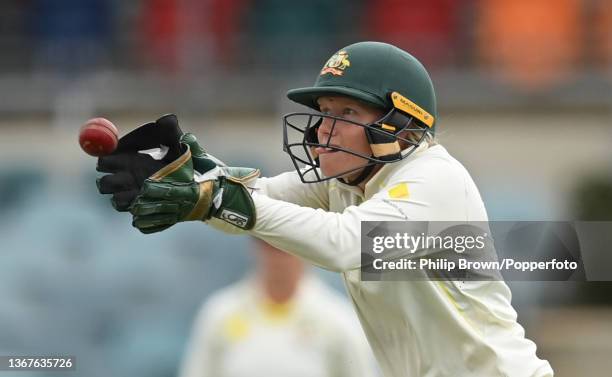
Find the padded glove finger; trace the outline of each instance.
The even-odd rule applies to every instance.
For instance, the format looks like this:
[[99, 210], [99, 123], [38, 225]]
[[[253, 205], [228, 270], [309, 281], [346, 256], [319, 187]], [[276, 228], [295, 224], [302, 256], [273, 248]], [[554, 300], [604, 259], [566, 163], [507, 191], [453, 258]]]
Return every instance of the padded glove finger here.
[[142, 150], [155, 148], [159, 148], [161, 144], [169, 147], [169, 154], [172, 155], [171, 160], [180, 154], [179, 149], [179, 139], [183, 133], [179, 127], [177, 117], [173, 114], [169, 114], [161, 117], [154, 122], [147, 123], [141, 126], [119, 139], [119, 142], [115, 154], [132, 153]]
[[198, 197], [198, 186], [193, 184], [193, 182], [179, 183], [181, 182], [159, 182], [148, 178], [140, 194], [149, 200], [162, 199], [170, 198], [174, 201], [189, 200], [195, 196]]
[[127, 154], [122, 154], [103, 156], [98, 159], [96, 170], [100, 172], [111, 173], [115, 173], [125, 171], [131, 173], [134, 177], [140, 181], [144, 180], [167, 164], [167, 162], [160, 160], [156, 160], [147, 154], [140, 153]]
[[114, 209], [120, 212], [126, 212], [130, 210], [130, 206], [135, 199], [139, 195], [139, 190], [130, 190], [128, 191], [123, 191], [114, 193], [110, 200], [112, 205]]
[[146, 234], [150, 234], [160, 232], [171, 227], [173, 225], [163, 225], [165, 226], [161, 226], [148, 228], [139, 229], [141, 233]]
[[96, 166], [96, 171], [106, 173], [114, 173], [133, 169], [133, 165], [135, 164], [139, 167], [144, 166], [155, 161], [149, 154], [137, 154], [123, 153], [121, 154], [112, 154], [99, 157]]
[[127, 172], [120, 172], [118, 173], [105, 175], [97, 179], [96, 183], [98, 190], [101, 194], [111, 194], [136, 188], [138, 188], [138, 184], [135, 181], [133, 176]]
[[157, 202], [145, 203], [139, 200], [139, 205], [134, 207], [131, 213], [136, 216], [147, 216], [153, 214], [163, 214], [176, 213], [181, 210], [181, 205], [177, 203], [167, 202]]
[[150, 234], [160, 232], [171, 227], [171, 226], [175, 224], [167, 224], [169, 225], [164, 225], [154, 226], [143, 228], [139, 228], [139, 231], [144, 234]]
[[145, 230], [153, 228], [166, 227], [166, 228], [175, 224], [179, 221], [176, 214], [154, 214], [143, 216], [134, 216], [133, 219], [132, 225], [145, 233], [143, 229]]

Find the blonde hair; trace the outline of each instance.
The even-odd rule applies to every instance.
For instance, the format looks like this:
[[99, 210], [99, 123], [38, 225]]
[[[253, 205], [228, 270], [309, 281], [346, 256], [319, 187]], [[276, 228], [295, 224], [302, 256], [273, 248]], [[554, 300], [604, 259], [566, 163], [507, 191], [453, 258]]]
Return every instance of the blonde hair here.
[[[433, 146], [439, 144], [434, 134], [427, 132], [424, 137], [420, 132], [406, 131], [406, 133], [402, 138], [414, 143], [419, 142], [423, 137], [423, 139], [420, 145], [428, 145], [425, 148]], [[403, 150], [411, 146], [410, 144], [402, 140], [398, 140], [401, 150]]]

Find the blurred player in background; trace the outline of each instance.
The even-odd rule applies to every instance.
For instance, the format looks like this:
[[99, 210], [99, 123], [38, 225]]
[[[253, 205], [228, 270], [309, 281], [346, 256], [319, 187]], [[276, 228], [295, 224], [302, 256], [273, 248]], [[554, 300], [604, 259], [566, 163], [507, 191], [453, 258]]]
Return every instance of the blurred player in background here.
[[302, 260], [274, 248], [261, 241], [255, 241], [257, 262], [254, 274], [237, 283], [218, 292], [205, 303], [196, 319], [189, 347], [181, 369], [180, 377], [263, 377], [273, 376], [294, 377], [369, 377], [374, 376], [372, 359], [367, 343], [354, 315], [347, 303], [312, 274], [305, 270]]
[[[159, 232], [181, 221], [202, 221], [228, 232], [245, 232], [322, 267], [341, 273], [363, 328], [385, 377], [421, 376], [546, 377], [554, 375], [550, 365], [536, 356], [536, 345], [525, 337], [511, 303], [511, 293], [504, 281], [362, 281], [360, 273], [361, 259], [360, 221], [487, 221], [487, 214], [478, 189], [466, 169], [435, 141], [437, 113], [433, 84], [426, 70], [416, 58], [395, 46], [374, 42], [361, 42], [346, 47], [333, 54], [320, 71], [313, 87], [289, 90], [288, 98], [312, 109], [314, 113], [296, 113], [285, 116], [285, 147], [297, 169], [271, 178], [258, 178], [258, 169], [224, 167], [202, 151], [191, 135], [173, 140], [181, 154], [158, 171], [159, 160], [140, 156], [139, 163], [134, 163], [135, 148], [99, 160], [99, 170], [113, 173], [100, 180], [100, 192], [113, 194], [115, 209], [132, 212], [134, 226], [144, 233]], [[297, 132], [298, 140], [290, 140], [291, 132]], [[141, 176], [150, 176], [143, 183]]]

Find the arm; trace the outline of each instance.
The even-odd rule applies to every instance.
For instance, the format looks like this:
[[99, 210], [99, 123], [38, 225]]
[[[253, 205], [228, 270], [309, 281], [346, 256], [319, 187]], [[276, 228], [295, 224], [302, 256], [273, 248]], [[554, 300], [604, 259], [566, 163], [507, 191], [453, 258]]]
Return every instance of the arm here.
[[464, 179], [458, 170], [444, 161], [429, 161], [402, 172], [398, 172], [386, 187], [358, 206], [349, 206], [341, 213], [328, 212], [318, 209], [307, 208], [276, 200], [260, 195], [253, 196], [257, 214], [257, 223], [250, 233], [272, 245], [309, 261], [321, 267], [336, 271], [346, 271], [359, 268], [361, 260], [360, 241], [361, 221], [408, 221], [412, 220], [435, 221], [468, 221], [467, 197], [477, 197], [465, 186]]
[[267, 178], [259, 178], [255, 185], [258, 192], [271, 198], [284, 201], [306, 207], [327, 209], [329, 206], [328, 182], [324, 182], [307, 184], [302, 183], [296, 171], [279, 174], [275, 177]]
[[[256, 191], [251, 192], [248, 179], [255, 176], [248, 169], [226, 168], [228, 176], [212, 177], [207, 181], [195, 182], [190, 178], [193, 174], [188, 164], [181, 165], [173, 175], [159, 180], [146, 180], [140, 195], [132, 207], [133, 223], [142, 233], [151, 233], [168, 227], [177, 222], [193, 220], [208, 221], [212, 226], [221, 219], [234, 228], [238, 227], [278, 248], [307, 260], [321, 267], [336, 271], [347, 271], [359, 268], [361, 263], [360, 236], [361, 221], [452, 220], [466, 220], [466, 185], [447, 162], [427, 161], [397, 173], [389, 185], [360, 205], [346, 207], [342, 213], [329, 212], [319, 208], [310, 208], [271, 198]], [[246, 221], [234, 221], [234, 213]]]
[[[410, 205], [401, 212], [380, 198], [373, 198], [358, 206], [347, 207], [342, 213], [333, 213], [322, 210], [303, 207], [264, 196], [255, 194], [253, 198], [257, 214], [257, 223], [250, 233], [276, 247], [307, 260], [321, 267], [340, 272], [354, 269], [360, 267], [360, 233], [361, 221], [406, 221], [405, 212], [422, 210], [415, 204]], [[401, 203], [402, 207], [406, 207], [406, 203]]]
[[[255, 176], [249, 169], [227, 168], [227, 172], [236, 172], [237, 175], [223, 176], [200, 182], [193, 182], [189, 163], [180, 166], [172, 174], [159, 180], [147, 179], [139, 196], [132, 206], [133, 223], [142, 233], [153, 233], [181, 221], [204, 220], [215, 226], [219, 224], [219, 220], [226, 222], [225, 227], [240, 228], [276, 247], [330, 270], [339, 271], [353, 270], [360, 266], [360, 233], [361, 221], [400, 221], [420, 219], [435, 220], [435, 216], [450, 215], [445, 220], [453, 219], [457, 213], [452, 204], [461, 204], [463, 200], [456, 200], [463, 189], [458, 185], [449, 184], [446, 174], [442, 174], [434, 169], [429, 175], [409, 175], [383, 190], [359, 206], [349, 206], [341, 213], [328, 212], [324, 210], [305, 207], [272, 198], [247, 189], [248, 179]], [[405, 185], [404, 190], [397, 190], [397, 185]], [[399, 196], [404, 191], [408, 194]]]
[[[254, 185], [254, 192], [278, 200], [294, 204], [302, 207], [328, 209], [329, 205], [328, 182], [324, 182], [313, 184], [306, 184], [302, 183], [296, 171], [283, 173], [273, 177], [264, 177], [258, 178]], [[218, 230], [230, 234], [243, 234], [245, 231], [224, 221], [214, 218], [212, 218], [206, 221], [209, 225]]]

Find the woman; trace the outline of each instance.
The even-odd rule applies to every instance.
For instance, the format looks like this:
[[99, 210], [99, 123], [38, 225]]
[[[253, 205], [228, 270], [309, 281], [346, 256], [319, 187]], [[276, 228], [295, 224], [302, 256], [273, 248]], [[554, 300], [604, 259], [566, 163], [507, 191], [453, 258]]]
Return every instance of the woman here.
[[[510, 303], [510, 291], [503, 281], [361, 281], [360, 225], [362, 221], [487, 221], [487, 215], [478, 190], [466, 169], [435, 141], [436, 103], [432, 82], [424, 67], [408, 53], [388, 44], [364, 41], [341, 49], [325, 63], [313, 87], [290, 90], [287, 97], [318, 112], [314, 113], [296, 113], [285, 116], [285, 149], [290, 155], [298, 171], [255, 180], [259, 172], [222, 167], [208, 171], [192, 180], [182, 179], [192, 171], [180, 162], [145, 181], [139, 196], [130, 207], [136, 227], [145, 233], [161, 230], [179, 221], [202, 220], [223, 230], [243, 230], [279, 248], [324, 268], [340, 272], [364, 330], [384, 375], [388, 377], [413, 376], [553, 376], [549, 363], [537, 358], [535, 344], [524, 337], [524, 332]], [[290, 135], [295, 132], [302, 137], [299, 142], [293, 142]], [[205, 154], [194, 152], [198, 158], [206, 158]], [[188, 161], [188, 150], [182, 161]]]
[[255, 267], [244, 279], [214, 293], [205, 303], [197, 316], [185, 358], [182, 363], [180, 377], [256, 377], [260, 376], [307, 377], [371, 377], [375, 375], [368, 347], [358, 323], [347, 302], [312, 273], [306, 269], [302, 260], [272, 247], [263, 241], [256, 241], [255, 246]]

